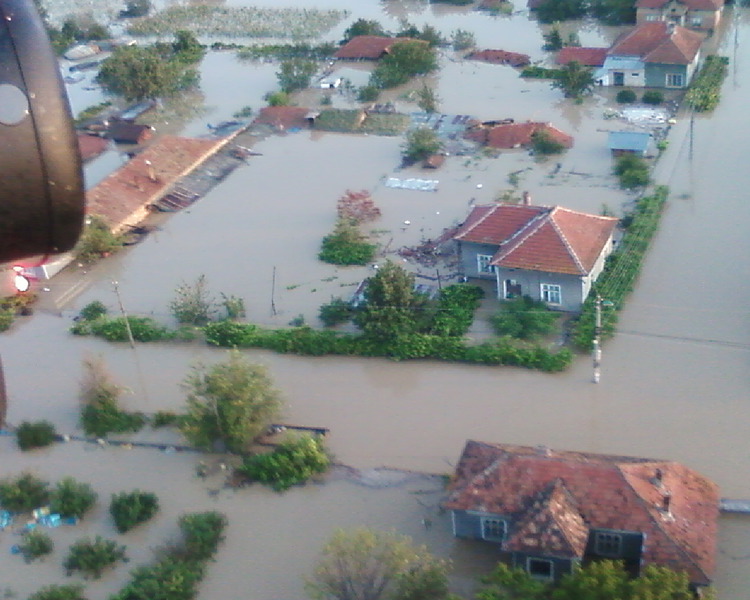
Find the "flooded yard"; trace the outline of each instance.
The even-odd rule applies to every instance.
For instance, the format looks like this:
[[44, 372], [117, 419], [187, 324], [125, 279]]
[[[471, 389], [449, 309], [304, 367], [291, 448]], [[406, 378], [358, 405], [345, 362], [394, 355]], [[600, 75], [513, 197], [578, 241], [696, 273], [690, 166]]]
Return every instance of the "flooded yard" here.
[[[680, 115], [654, 175], [673, 190], [662, 224], [636, 288], [621, 316], [616, 337], [605, 344], [601, 384], [592, 385], [590, 359], [581, 356], [567, 373], [548, 375], [516, 369], [337, 357], [305, 358], [249, 350], [246, 355], [266, 365], [285, 397], [285, 421], [330, 428], [329, 446], [339, 462], [361, 470], [384, 466], [437, 474], [451, 473], [466, 438], [682, 461], [717, 482], [724, 497], [750, 498], [748, 437], [750, 313], [740, 299], [750, 296], [747, 175], [735, 166], [749, 144], [742, 124], [749, 98], [750, 64], [741, 54], [733, 58], [737, 84], [728, 77], [722, 102], [713, 115], [695, 118], [691, 155], [689, 120]], [[89, 268], [73, 268], [49, 282], [37, 312], [0, 337], [0, 345], [10, 398], [9, 423], [48, 418], [63, 432], [76, 431], [82, 359], [100, 353], [118, 381], [131, 389], [123, 400], [129, 410], [180, 410], [185, 399], [180, 384], [193, 363], [221, 361], [225, 352], [196, 343], [126, 346], [68, 334], [73, 315], [95, 298], [118, 310], [112, 281], [117, 280], [126, 310], [169, 322], [168, 303], [176, 286], [205, 274], [212, 291], [244, 297], [250, 322], [282, 327], [298, 316], [317, 327], [317, 308], [334, 296], [348, 297], [369, 268], [336, 268], [316, 260], [321, 238], [334, 226], [336, 200], [348, 189], [370, 191], [383, 216], [371, 226], [387, 254], [436, 235], [465, 217], [471, 203], [489, 203], [505, 192], [530, 191], [534, 202], [598, 213], [605, 205], [617, 215], [632, 197], [615, 187], [605, 132], [617, 125], [603, 116], [612, 99], [598, 94], [574, 106], [543, 81], [522, 81], [513, 68], [465, 61], [445, 50], [440, 73], [427, 79], [437, 89], [443, 113], [550, 121], [575, 137], [575, 146], [561, 157], [539, 162], [522, 150], [504, 151], [498, 156], [451, 156], [439, 171], [399, 170], [401, 138], [301, 131], [256, 142], [257, 155], [189, 209], [159, 221], [160, 229], [138, 245]], [[220, 474], [203, 481], [195, 476], [197, 455], [67, 444], [26, 455], [16, 451], [11, 437], [1, 437], [5, 474], [28, 470], [53, 481], [67, 474], [92, 483], [101, 496], [96, 513], [79, 526], [51, 532], [60, 549], [42, 565], [27, 565], [7, 551], [16, 540], [10, 532], [0, 533], [0, 583], [23, 596], [46, 583], [66, 581], [60, 564], [66, 543], [88, 534], [114, 535], [105, 512], [110, 493], [137, 487], [157, 492], [164, 508], [155, 522], [122, 538], [133, 560], [99, 582], [87, 584], [90, 600], [104, 599], [122, 584], [129, 568], [148, 560], [150, 550], [176, 534], [176, 515], [189, 510], [221, 509], [231, 520], [227, 538], [201, 589], [201, 599], [232, 600], [240, 589], [256, 600], [303, 599], [303, 579], [333, 528], [366, 525], [408, 533], [439, 555], [453, 559], [456, 589], [468, 598], [472, 580], [493, 565], [489, 551], [451, 538], [449, 520], [438, 512], [439, 478], [418, 478], [380, 489], [343, 475], [279, 495], [257, 487], [237, 491], [221, 489]], [[420, 2], [364, 2], [351, 18], [375, 18], [396, 30], [399, 18], [436, 25], [445, 35], [458, 28], [474, 31], [480, 46], [504, 48], [542, 58], [540, 26], [524, 14], [501, 17]], [[262, 95], [276, 87], [274, 64], [239, 63], [231, 53], [209, 53], [204, 62], [198, 114], [170, 123], [182, 135], [198, 135], [244, 106], [263, 107]], [[721, 600], [740, 600], [750, 586], [750, 518], [722, 516], [716, 584]], [[439, 179], [437, 192], [390, 189], [383, 185], [386, 177]], [[580, 31], [583, 44], [606, 44], [616, 31], [591, 25]], [[72, 97], [75, 111], [101, 100], [76, 85]], [[349, 8], [344, 0], [298, 2], [298, 6]], [[750, 19], [744, 10], [737, 24], [739, 41], [750, 35]], [[417, 110], [399, 91], [393, 97], [402, 112]], [[731, 56], [735, 33], [729, 28], [721, 51]], [[432, 268], [413, 266], [425, 276], [435, 276]], [[510, 173], [518, 173], [518, 187], [509, 182]]]

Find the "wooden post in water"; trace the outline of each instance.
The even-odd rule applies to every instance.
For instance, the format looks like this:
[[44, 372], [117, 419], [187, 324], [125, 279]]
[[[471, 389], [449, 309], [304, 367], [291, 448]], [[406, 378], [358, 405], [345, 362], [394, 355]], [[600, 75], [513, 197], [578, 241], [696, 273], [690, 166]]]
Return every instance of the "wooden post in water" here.
[[135, 345], [133, 336], [128, 317], [125, 310], [121, 297], [119, 290], [118, 282], [116, 280], [112, 282], [117, 297], [120, 310], [124, 320], [131, 348], [135, 348]]
[[275, 304], [275, 293], [276, 271], [276, 266], [273, 266], [272, 277], [271, 303], [271, 307], [272, 315], [275, 316], [277, 315]]
[[0, 358], [0, 428], [3, 428], [5, 425], [5, 421], [7, 414], [7, 393], [5, 383], [3, 366], [1, 356]]

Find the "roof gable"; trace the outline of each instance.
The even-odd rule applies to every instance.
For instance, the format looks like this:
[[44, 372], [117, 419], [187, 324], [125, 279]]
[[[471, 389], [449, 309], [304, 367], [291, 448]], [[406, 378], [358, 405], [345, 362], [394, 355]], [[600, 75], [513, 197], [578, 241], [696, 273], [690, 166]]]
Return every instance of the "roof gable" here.
[[662, 21], [643, 23], [618, 38], [610, 49], [607, 55], [632, 56], [640, 57], [644, 62], [674, 64], [690, 64], [697, 55], [703, 40], [702, 34]]
[[[712, 482], [684, 466], [673, 462], [653, 459], [561, 451], [539, 448], [468, 441], [456, 469], [456, 476], [443, 507], [454, 510], [476, 510], [492, 514], [511, 516], [517, 532], [507, 540], [520, 548], [534, 545], [547, 551], [574, 552], [580, 558], [584, 550], [581, 541], [585, 529], [610, 529], [643, 533], [648, 541], [644, 546], [643, 559], [645, 563], [653, 563], [687, 571], [693, 583], [708, 584], [713, 570], [718, 517], [719, 490]], [[526, 540], [545, 523], [554, 529], [550, 537], [539, 536], [536, 542]], [[663, 509], [666, 495], [670, 498], [669, 510]], [[544, 539], [551, 545], [542, 546]]]
[[568, 64], [569, 62], [576, 61], [582, 65], [591, 67], [598, 66], [602, 66], [606, 57], [608, 48], [584, 47], [566, 46], [560, 50], [556, 58], [556, 64]]

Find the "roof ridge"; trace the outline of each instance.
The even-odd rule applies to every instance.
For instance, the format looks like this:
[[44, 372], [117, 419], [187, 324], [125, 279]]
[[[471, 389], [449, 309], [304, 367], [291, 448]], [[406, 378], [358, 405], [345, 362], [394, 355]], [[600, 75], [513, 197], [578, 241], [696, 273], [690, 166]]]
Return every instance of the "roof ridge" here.
[[[495, 262], [501, 260], [517, 248], [532, 235], [539, 230], [548, 219], [554, 207], [543, 206], [541, 211], [520, 228], [504, 243], [500, 245], [500, 248], [489, 264], [495, 264]], [[501, 247], [507, 243], [509, 247], [505, 249]]]
[[555, 219], [555, 215], [561, 207], [557, 206], [550, 212], [550, 221], [556, 232], [563, 242], [568, 252], [572, 257], [578, 269], [581, 274], [586, 274], [587, 272], [577, 253], [570, 243], [562, 229]]

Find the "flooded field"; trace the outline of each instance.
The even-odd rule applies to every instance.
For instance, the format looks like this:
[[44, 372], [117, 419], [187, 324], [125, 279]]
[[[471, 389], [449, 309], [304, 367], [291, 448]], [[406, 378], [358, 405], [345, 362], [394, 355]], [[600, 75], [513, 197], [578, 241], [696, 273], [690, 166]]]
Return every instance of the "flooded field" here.
[[[247, 355], [268, 366], [284, 396], [286, 421], [331, 428], [330, 447], [340, 462], [362, 470], [383, 466], [443, 474], [451, 471], [466, 438], [680, 460], [718, 482], [725, 497], [750, 498], [748, 437], [750, 314], [742, 300], [750, 295], [747, 189], [750, 179], [736, 164], [748, 147], [745, 114], [750, 98], [750, 62], [733, 48], [750, 34], [750, 20], [746, 11], [723, 38], [722, 51], [734, 60], [720, 107], [709, 117], [695, 118], [691, 153], [689, 120], [680, 115], [655, 176], [673, 190], [663, 222], [638, 284], [621, 317], [618, 336], [604, 346], [602, 383], [592, 385], [590, 360], [582, 356], [566, 374], [548, 375], [520, 370], [420, 362], [284, 356], [252, 350]], [[605, 130], [616, 126], [602, 117], [611, 100], [598, 95], [572, 106], [544, 82], [523, 82], [512, 68], [463, 61], [446, 51], [434, 82], [444, 112], [499, 118], [550, 120], [576, 137], [574, 149], [557, 159], [539, 163], [522, 151], [503, 152], [498, 158], [451, 156], [443, 168], [426, 176], [441, 180], [437, 193], [385, 188], [383, 177], [425, 177], [421, 169], [398, 170], [401, 139], [300, 132], [257, 142], [257, 155], [190, 209], [160, 221], [161, 229], [137, 246], [87, 269], [72, 269], [51, 281], [37, 313], [0, 337], [10, 401], [8, 422], [49, 418], [62, 431], [76, 430], [81, 362], [87, 356], [100, 353], [118, 381], [131, 389], [124, 401], [131, 410], [179, 410], [185, 398], [179, 385], [193, 363], [221, 361], [225, 353], [197, 344], [139, 345], [134, 349], [67, 333], [77, 310], [96, 298], [117, 309], [112, 281], [117, 279], [127, 311], [169, 321], [167, 305], [177, 284], [205, 274], [213, 291], [244, 297], [250, 321], [282, 327], [299, 315], [315, 326], [318, 306], [336, 295], [347, 297], [368, 268], [338, 269], [315, 260], [320, 241], [334, 224], [336, 199], [347, 189], [368, 189], [384, 215], [371, 226], [388, 250], [417, 243], [464, 219], [470, 203], [490, 202], [505, 191], [530, 190], [534, 201], [598, 213], [604, 205], [617, 214], [630, 199], [610, 179]], [[53, 531], [59, 547], [90, 533], [114, 534], [105, 516], [109, 493], [137, 487], [157, 492], [164, 510], [154, 523], [123, 538], [133, 561], [88, 587], [90, 600], [104, 599], [126, 579], [128, 569], [148, 559], [149, 551], [176, 533], [175, 517], [184, 511], [217, 508], [231, 519], [227, 540], [201, 589], [201, 599], [230, 600], [241, 590], [256, 600], [303, 599], [302, 578], [308, 573], [319, 548], [335, 527], [363, 524], [406, 532], [455, 563], [457, 591], [467, 594], [473, 577], [490, 567], [492, 557], [474, 546], [451, 539], [449, 521], [436, 510], [440, 487], [434, 478], [407, 480], [400, 485], [373, 489], [344, 476], [279, 495], [257, 488], [220, 492], [221, 475], [201, 481], [194, 476], [198, 456], [66, 444], [40, 453], [22, 454], [3, 436], [4, 474], [27, 469], [52, 480], [68, 475], [93, 483], [102, 500], [95, 515], [80, 526]], [[395, 29], [402, 15], [417, 24], [433, 23], [446, 33], [459, 28], [475, 31], [479, 44], [542, 56], [540, 26], [523, 14], [503, 18], [417, 2], [366, 2], [352, 17], [377, 18]], [[275, 87], [274, 64], [242, 64], [229, 53], [209, 54], [203, 66], [201, 115], [171, 124], [185, 135], [196, 135], [245, 105], [262, 106], [262, 95]], [[716, 584], [721, 600], [742, 600], [750, 587], [750, 518], [722, 518]], [[64, 582], [60, 549], [42, 565], [28, 565], [6, 552], [15, 538], [7, 532], [0, 534], [0, 589], [7, 585], [22, 597], [47, 582]], [[580, 32], [584, 44], [606, 43], [615, 32], [592, 26]], [[98, 101], [93, 91], [74, 97], [74, 111]], [[343, 0], [315, 1], [317, 8], [348, 8]], [[395, 92], [399, 110], [417, 109]], [[512, 172], [521, 172], [517, 190], [507, 180]], [[421, 525], [426, 516], [434, 521], [430, 530]]]

